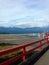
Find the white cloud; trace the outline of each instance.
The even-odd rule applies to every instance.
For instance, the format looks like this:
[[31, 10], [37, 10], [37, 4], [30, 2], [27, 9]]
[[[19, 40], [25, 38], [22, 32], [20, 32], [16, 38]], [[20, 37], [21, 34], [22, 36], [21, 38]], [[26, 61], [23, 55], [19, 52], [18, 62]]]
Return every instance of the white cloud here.
[[15, 25], [15, 27], [19, 27], [23, 28], [28, 27], [43, 27], [44, 26], [45, 27], [49, 25], [49, 22], [45, 21], [44, 22], [40, 21], [41, 22], [37, 21], [28, 21], [30, 22], [25, 23], [27, 22], [21, 22], [20, 24], [20, 22]]

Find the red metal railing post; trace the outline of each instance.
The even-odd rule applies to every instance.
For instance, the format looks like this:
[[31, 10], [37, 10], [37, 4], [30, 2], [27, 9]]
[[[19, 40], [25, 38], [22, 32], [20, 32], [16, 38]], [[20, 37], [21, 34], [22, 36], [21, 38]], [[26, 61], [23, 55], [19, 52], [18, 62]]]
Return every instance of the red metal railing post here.
[[48, 46], [49, 45], [49, 41], [47, 37], [46, 39], [47, 43], [46, 41], [46, 46]]
[[43, 50], [42, 45], [42, 41], [40, 41], [40, 51], [42, 51]]
[[48, 46], [49, 44], [49, 35], [46, 35], [46, 46]]
[[25, 47], [23, 48], [22, 49], [23, 54], [24, 54], [22, 58], [24, 62], [26, 59], [25, 53], [26, 53]]

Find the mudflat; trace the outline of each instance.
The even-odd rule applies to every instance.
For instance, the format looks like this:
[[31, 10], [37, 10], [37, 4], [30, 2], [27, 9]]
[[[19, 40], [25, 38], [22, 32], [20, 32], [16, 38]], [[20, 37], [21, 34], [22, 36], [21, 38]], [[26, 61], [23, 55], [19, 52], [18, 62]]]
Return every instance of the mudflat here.
[[0, 34], [0, 43], [7, 43], [16, 44], [20, 45], [18, 44], [23, 44], [27, 42], [32, 42], [36, 40], [39, 40], [41, 38], [33, 37], [33, 34], [32, 36], [30, 35], [23, 35], [11, 34]]
[[[0, 34], [0, 44], [6, 43], [4, 44], [6, 45], [0, 45], [0, 50], [3, 49], [10, 48], [11, 47], [20, 45], [27, 44], [31, 42], [37, 41], [38, 40], [42, 38], [34, 37], [33, 35], [29, 35], [28, 33], [28, 35], [24, 35], [14, 34]], [[3, 48], [3, 47], [4, 47], [5, 48]]]

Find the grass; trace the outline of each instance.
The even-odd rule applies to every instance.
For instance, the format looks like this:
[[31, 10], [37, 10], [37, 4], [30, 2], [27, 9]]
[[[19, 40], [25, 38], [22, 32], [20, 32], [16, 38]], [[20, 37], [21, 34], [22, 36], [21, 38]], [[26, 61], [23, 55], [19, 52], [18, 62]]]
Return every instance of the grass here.
[[0, 51], [3, 50], [10, 48], [11, 48], [16, 45], [17, 47], [17, 44], [5, 43], [0, 43]]
[[3, 50], [13, 47], [11, 46], [0, 46], [0, 51]]

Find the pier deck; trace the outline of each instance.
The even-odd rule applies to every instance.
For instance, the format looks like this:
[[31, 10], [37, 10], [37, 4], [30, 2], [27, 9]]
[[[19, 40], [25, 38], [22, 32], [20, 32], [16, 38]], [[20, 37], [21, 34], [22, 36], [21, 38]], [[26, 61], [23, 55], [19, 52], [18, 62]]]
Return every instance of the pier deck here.
[[34, 65], [49, 65], [49, 50], [37, 61]]

